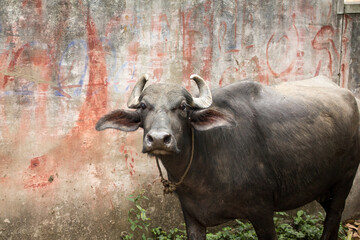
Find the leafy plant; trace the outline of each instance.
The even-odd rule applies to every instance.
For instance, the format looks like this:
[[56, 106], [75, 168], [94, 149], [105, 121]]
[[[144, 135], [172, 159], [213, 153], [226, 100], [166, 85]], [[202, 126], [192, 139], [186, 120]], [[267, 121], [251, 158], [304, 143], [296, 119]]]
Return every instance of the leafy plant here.
[[237, 225], [233, 227], [225, 227], [220, 231], [216, 233], [208, 233], [207, 235], [207, 239], [212, 240], [220, 240], [218, 239], [225, 240], [234, 240], [232, 239], [240, 240], [246, 240], [257, 239], [255, 232], [255, 231], [252, 226], [249, 222], [245, 222], [245, 223], [238, 220], [236, 220]]
[[[313, 240], [320, 239], [322, 233], [324, 217], [322, 213], [320, 213], [313, 215], [308, 215], [304, 210], [299, 210], [294, 217], [290, 217], [286, 212], [279, 212], [275, 214], [274, 221], [276, 228], [276, 232], [279, 240], [297, 239], [308, 240]], [[235, 220], [236, 224], [233, 226], [227, 226], [215, 233], [207, 233], [207, 240], [253, 240], [257, 239], [255, 231], [250, 222], [243, 222], [239, 220]], [[177, 240], [186, 239], [186, 235], [184, 230], [180, 230], [176, 228], [167, 232], [160, 227], [152, 229], [153, 237], [160, 240]], [[351, 240], [346, 238], [346, 229], [340, 226], [339, 233], [340, 240]]]
[[176, 228], [169, 230], [169, 232], [164, 231], [161, 227], [157, 227], [159, 228], [153, 228], [151, 231], [156, 240], [180, 240], [187, 239], [186, 236], [186, 232], [187, 231]]
[[147, 217], [146, 212], [146, 210], [140, 205], [142, 204], [144, 200], [150, 200], [144, 195], [145, 191], [146, 190], [140, 190], [137, 196], [133, 194], [128, 197], [128, 200], [132, 202], [135, 206], [129, 210], [128, 213], [128, 221], [130, 224], [130, 229], [133, 231], [130, 234], [126, 233], [122, 237], [122, 239], [127, 240], [133, 239], [135, 231], [138, 229], [142, 232], [141, 238], [144, 240], [147, 240], [146, 236], [146, 232], [150, 231], [149, 230], [150, 222], [151, 219]]
[[[136, 239], [140, 238], [144, 240], [154, 239], [159, 240], [182, 240], [187, 239], [186, 236], [185, 225], [180, 228], [174, 228], [167, 231], [160, 227], [153, 228], [149, 232], [150, 223], [151, 219], [146, 216], [146, 209], [142, 208], [143, 201], [149, 199], [144, 195], [145, 191], [141, 190], [137, 195], [133, 194], [128, 197], [128, 200], [132, 202], [134, 206], [128, 212], [128, 220], [132, 233], [123, 232], [121, 239], [126, 240], [130, 240], [134, 239], [136, 234]], [[323, 214], [319, 213], [311, 216], [302, 210], [298, 210], [296, 215], [291, 217], [286, 212], [279, 212], [275, 213], [274, 221], [276, 228], [276, 232], [279, 240], [295, 239], [310, 240], [320, 239], [322, 233], [324, 218]], [[210, 240], [253, 240], [257, 239], [255, 231], [250, 222], [245, 221], [235, 220], [235, 224], [231, 226], [227, 226], [215, 233], [207, 233], [206, 238]], [[360, 232], [359, 227], [360, 223], [355, 221], [350, 224], [349, 223], [344, 227], [340, 225], [339, 232], [339, 238], [345, 240], [360, 239], [356, 236]]]
[[289, 219], [288, 214], [284, 213], [277, 213], [274, 218], [274, 220], [276, 227], [276, 231], [278, 235], [279, 240], [284, 239], [315, 239], [320, 239], [322, 232], [324, 217], [320, 212], [318, 215], [307, 215], [303, 210], [299, 210], [296, 214], [291, 221], [285, 219]]

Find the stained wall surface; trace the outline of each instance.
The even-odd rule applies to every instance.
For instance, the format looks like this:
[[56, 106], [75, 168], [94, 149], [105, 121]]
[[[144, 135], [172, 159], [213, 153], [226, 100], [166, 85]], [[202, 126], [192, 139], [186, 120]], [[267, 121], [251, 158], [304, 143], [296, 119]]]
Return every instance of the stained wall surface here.
[[226, 85], [236, 80], [250, 78], [265, 84], [273, 84], [284, 81], [293, 81], [320, 75], [328, 76], [342, 87], [349, 88], [358, 96], [360, 69], [359, 15], [336, 15], [336, 0], [272, 1], [248, 0], [190, 0], [182, 1], [152, 0], [0, 0], [0, 237], [19, 239], [80, 239], [84, 238], [117, 239], [123, 230], [127, 230], [127, 213], [130, 203], [127, 197], [142, 188], [151, 199], [148, 207], [149, 213], [155, 225], [178, 224], [182, 219], [177, 201], [173, 196], [163, 197], [159, 177], [154, 159], [141, 154], [142, 132], [127, 133], [111, 130], [96, 133], [93, 126], [102, 115], [117, 108], [124, 108], [131, 89], [138, 78], [145, 73], [149, 74], [152, 82], [171, 82], [181, 84], [191, 91], [197, 91], [188, 79], [191, 74], [196, 73], [204, 77], [212, 88]]

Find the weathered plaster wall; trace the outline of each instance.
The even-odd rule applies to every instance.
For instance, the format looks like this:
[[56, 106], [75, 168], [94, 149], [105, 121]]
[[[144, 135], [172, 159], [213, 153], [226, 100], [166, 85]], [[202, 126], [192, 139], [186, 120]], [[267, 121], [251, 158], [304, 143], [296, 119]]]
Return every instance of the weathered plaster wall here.
[[359, 36], [359, 22], [356, 16], [336, 15], [335, 1], [327, 0], [281, 1], [240, 0], [206, 1], [196, 0], [178, 1], [156, 0], [0, 0], [0, 237], [55, 239], [85, 238], [116, 239], [127, 226], [128, 195], [137, 189], [144, 188], [152, 200], [148, 210], [155, 224], [165, 225], [182, 218], [178, 204], [174, 197], [163, 197], [154, 159], [141, 155], [141, 132], [127, 133], [113, 131], [95, 132], [94, 126], [99, 117], [111, 110], [126, 106], [126, 100], [135, 81], [144, 73], [148, 73], [154, 82], [167, 81], [179, 83], [192, 90], [189, 76], [195, 72], [207, 79], [212, 87], [218, 87], [249, 76], [266, 84], [302, 79], [322, 74], [330, 77], [341, 86], [348, 87], [357, 93], [359, 86], [359, 55], [359, 45], [353, 35]]
[[[355, 94], [360, 99], [360, 63], [360, 14], [353, 14], [348, 16], [351, 20], [351, 29], [347, 30], [352, 34], [345, 34], [345, 41], [347, 41], [349, 45], [349, 49], [347, 54], [348, 60], [348, 70], [349, 87]], [[349, 218], [354, 217], [360, 218], [360, 166], [358, 169], [357, 175], [354, 181], [352, 190], [347, 200], [347, 206], [343, 214], [344, 218], [349, 217]], [[345, 65], [345, 70], [347, 67]]]

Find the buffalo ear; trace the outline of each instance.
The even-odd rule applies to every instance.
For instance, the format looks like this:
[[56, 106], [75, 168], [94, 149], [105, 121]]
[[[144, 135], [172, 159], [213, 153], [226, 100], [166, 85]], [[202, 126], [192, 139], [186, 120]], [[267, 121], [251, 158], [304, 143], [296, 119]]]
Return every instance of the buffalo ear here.
[[141, 121], [140, 117], [138, 113], [134, 111], [122, 110], [116, 110], [104, 116], [97, 122], [95, 129], [96, 127], [96, 130], [101, 131], [108, 128], [121, 130], [122, 131], [126, 131], [128, 132], [137, 130], [140, 126], [141, 125]]
[[230, 127], [235, 125], [235, 122], [232, 116], [226, 113], [220, 111], [215, 108], [208, 108], [206, 109], [193, 111], [191, 115], [190, 116], [191, 123], [194, 128], [199, 131], [205, 131], [213, 128], [220, 127]]

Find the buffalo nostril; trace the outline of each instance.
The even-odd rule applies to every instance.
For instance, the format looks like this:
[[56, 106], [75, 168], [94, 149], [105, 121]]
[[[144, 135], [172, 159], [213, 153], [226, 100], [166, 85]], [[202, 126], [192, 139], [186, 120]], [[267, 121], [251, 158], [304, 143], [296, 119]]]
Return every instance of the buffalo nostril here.
[[163, 140], [165, 144], [170, 144], [171, 140], [171, 135], [168, 134], [164, 136]]
[[147, 138], [148, 142], [152, 143], [154, 140], [152, 136], [150, 135], [148, 135]]

